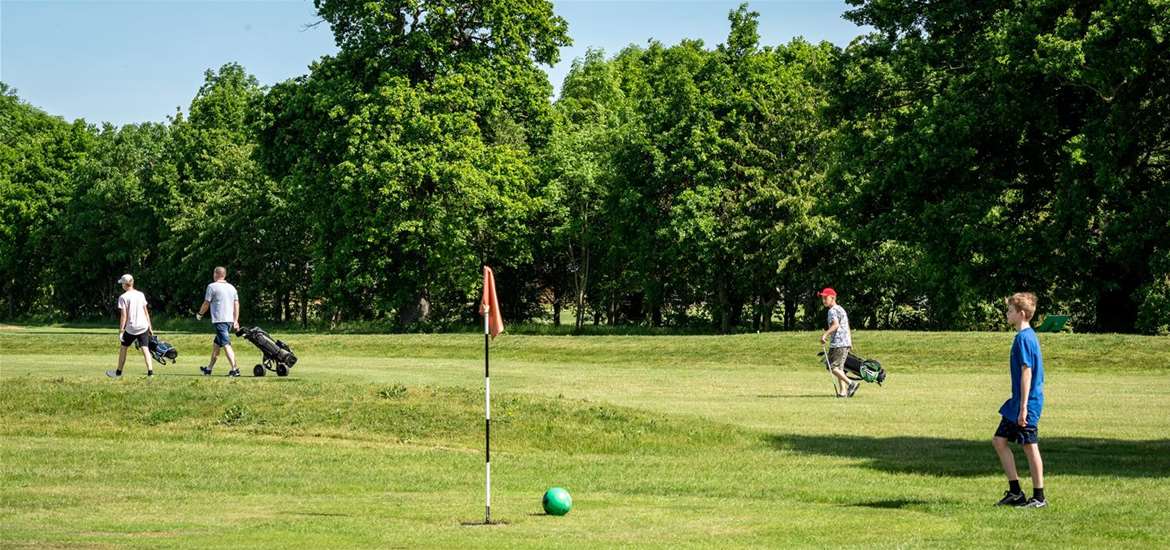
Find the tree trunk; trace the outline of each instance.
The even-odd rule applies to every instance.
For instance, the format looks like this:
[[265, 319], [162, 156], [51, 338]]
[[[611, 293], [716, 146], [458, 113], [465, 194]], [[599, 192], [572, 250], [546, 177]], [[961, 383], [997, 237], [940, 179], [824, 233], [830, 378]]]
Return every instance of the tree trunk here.
[[412, 325], [421, 322], [425, 322], [429, 320], [430, 314], [430, 304], [425, 292], [418, 297], [416, 301], [405, 309], [399, 313], [399, 321], [404, 325]]
[[728, 311], [729, 333], [731, 333], [730, 329], [737, 329], [742, 322], [743, 321], [742, 316], [744, 304], [741, 299], [733, 297], [729, 299]]
[[614, 327], [616, 318], [616, 291], [611, 291], [608, 302], [606, 314], [607, 319], [607, 324]]
[[303, 328], [307, 328], [307, 314], [308, 306], [307, 289], [302, 289], [300, 299], [301, 319], [301, 323]]
[[718, 286], [718, 310], [720, 317], [720, 332], [728, 335], [730, 326], [728, 295], [726, 284], [721, 281]]
[[773, 288], [769, 293], [766, 300], [763, 301], [764, 310], [763, 313], [763, 331], [767, 332], [771, 330], [772, 326], [772, 318], [774, 314], [775, 308], [780, 296], [778, 290]]
[[584, 310], [586, 291], [588, 281], [590, 257], [590, 252], [588, 247], [583, 247], [583, 261], [581, 266], [575, 275], [575, 280], [577, 288], [576, 305], [576, 317], [575, 330], [580, 330], [584, 323]]
[[553, 325], [557, 327], [561, 326], [562, 297], [559, 293], [554, 292], [553, 309]]

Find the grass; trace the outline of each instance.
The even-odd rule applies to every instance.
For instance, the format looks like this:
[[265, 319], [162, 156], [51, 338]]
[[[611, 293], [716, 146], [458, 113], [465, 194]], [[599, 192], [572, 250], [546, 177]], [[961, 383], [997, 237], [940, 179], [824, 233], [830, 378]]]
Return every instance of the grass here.
[[[315, 319], [305, 324], [295, 320], [285, 321], [262, 321], [261, 326], [271, 331], [278, 331], [285, 334], [365, 334], [374, 335], [397, 334], [430, 334], [447, 333], [482, 334], [482, 322], [458, 322], [405, 327], [393, 321], [349, 321], [334, 323], [319, 319]], [[654, 336], [705, 335], [714, 334], [717, 328], [709, 322], [697, 322], [691, 325], [654, 327], [637, 324], [621, 324], [617, 325], [593, 324], [590, 319], [579, 329], [575, 327], [572, 315], [562, 312], [563, 324], [555, 325], [548, 319], [536, 319], [521, 323], [509, 323], [508, 334], [551, 336], [590, 335], [623, 336]], [[207, 327], [209, 320], [197, 320], [189, 316], [177, 317], [159, 313], [152, 317], [153, 327], [162, 332], [179, 332], [204, 331]], [[13, 321], [17, 325], [34, 325], [44, 328], [94, 330], [108, 329], [111, 321], [102, 318], [84, 319], [59, 323], [48, 323], [38, 317]], [[757, 332], [747, 327], [739, 327], [740, 334]]]
[[[1041, 334], [1047, 366], [1047, 404], [1040, 432], [1051, 508], [1035, 511], [992, 509], [1005, 484], [989, 440], [1007, 389], [1007, 333], [858, 333], [855, 341], [892, 371], [885, 388], [867, 384], [853, 401], [832, 399], [827, 375], [817, 366], [815, 333], [723, 336], [502, 336], [493, 343], [493, 514], [507, 526], [465, 527], [483, 515], [482, 337], [475, 335], [287, 335], [301, 359], [289, 378], [199, 378], [211, 334], [179, 332], [162, 334], [180, 349], [180, 363], [159, 368], [156, 380], [141, 379], [141, 359], [130, 358], [125, 379], [113, 382], [102, 375], [116, 356], [112, 329], [0, 326], [0, 439], [0, 547], [149, 547], [153, 548], [566, 546], [725, 547], [737, 546], [994, 547], [1156, 547], [1170, 545], [1170, 419], [1170, 343], [1166, 338], [1105, 335]], [[554, 484], [570, 489], [575, 509], [562, 519], [540, 515], [540, 494]], [[244, 367], [260, 359], [249, 343], [237, 343]]]

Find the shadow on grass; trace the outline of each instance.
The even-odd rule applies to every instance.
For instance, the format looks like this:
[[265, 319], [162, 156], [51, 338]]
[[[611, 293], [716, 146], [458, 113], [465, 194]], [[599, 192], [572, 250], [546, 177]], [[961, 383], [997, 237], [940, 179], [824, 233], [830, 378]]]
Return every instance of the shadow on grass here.
[[[825, 394], [760, 394], [754, 395], [754, 397], [759, 398], [771, 399], [774, 398], [778, 399], [797, 398], [808, 398], [831, 399], [837, 399], [835, 395], [826, 392]], [[753, 396], [746, 396], [743, 397], [753, 397]]]
[[[211, 379], [232, 378], [224, 373], [218, 373], [211, 375], [205, 375], [201, 373], [179, 372], [160, 372], [156, 368], [155, 375], [158, 377], [164, 377], [169, 378], [173, 377], [182, 378], [202, 378]], [[233, 378], [241, 379], [269, 380], [275, 383], [290, 383], [301, 380], [299, 377], [290, 375], [289, 376], [281, 377], [268, 372], [265, 376], [259, 377], [254, 376], [250, 371], [246, 373], [242, 371], [241, 375]]]
[[[989, 438], [985, 441], [922, 437], [875, 437], [840, 435], [815, 436], [792, 434], [767, 435], [767, 442], [777, 449], [807, 454], [834, 456], [864, 460], [866, 467], [885, 472], [943, 476], [978, 476], [1000, 474], [1002, 471]], [[1041, 435], [1039, 446], [1047, 475], [1081, 475], [1131, 477], [1170, 477], [1170, 439], [1133, 441], [1076, 437], [1045, 437]], [[1027, 463], [1021, 452], [1016, 451], [1017, 463], [1023, 477], [1027, 475]]]
[[898, 499], [894, 500], [886, 500], [855, 503], [848, 506], [853, 507], [860, 507], [884, 509], [898, 509], [927, 506], [933, 504], [939, 504], [939, 502], [934, 502], [918, 499]]

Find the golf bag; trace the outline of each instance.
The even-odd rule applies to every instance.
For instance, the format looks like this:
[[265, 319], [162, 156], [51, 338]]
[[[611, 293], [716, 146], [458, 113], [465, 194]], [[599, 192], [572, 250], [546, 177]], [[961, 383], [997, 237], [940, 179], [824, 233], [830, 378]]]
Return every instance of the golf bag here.
[[[865, 381], [871, 383], [876, 382], [880, 387], [886, 379], [887, 374], [880, 362], [875, 359], [864, 359], [849, 352], [846, 358], [843, 370], [848, 378], [857, 381]], [[825, 352], [818, 352], [818, 356], [823, 356]], [[828, 359], [825, 357], [826, 367], [828, 366]]]
[[[156, 335], [150, 334], [148, 342], [148, 348], [152, 356], [154, 361], [165, 366], [168, 362], [173, 363], [177, 360], [178, 352], [174, 346], [167, 342], [160, 340]], [[135, 348], [140, 349], [139, 343], [135, 342]]]
[[275, 340], [265, 331], [259, 327], [241, 327], [236, 334], [255, 345], [263, 354], [263, 363], [255, 365], [253, 372], [254, 376], [259, 377], [264, 376], [266, 370], [273, 371], [279, 376], [287, 376], [289, 371], [297, 362], [297, 358], [288, 345], [279, 340]]

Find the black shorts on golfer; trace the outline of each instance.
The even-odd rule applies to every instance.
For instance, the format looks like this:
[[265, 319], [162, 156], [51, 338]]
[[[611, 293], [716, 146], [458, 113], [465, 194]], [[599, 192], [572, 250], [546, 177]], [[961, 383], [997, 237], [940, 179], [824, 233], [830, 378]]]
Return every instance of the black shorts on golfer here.
[[995, 433], [996, 436], [1021, 445], [1038, 443], [1038, 426], [1033, 424], [1022, 427], [1016, 422], [1011, 421], [1005, 417], [1001, 417], [1001, 421]]
[[137, 335], [133, 335], [126, 332], [122, 333], [120, 341], [123, 347], [128, 347], [136, 341], [137, 341], [140, 347], [148, 347], [149, 341], [149, 331], [145, 331], [142, 333]]

